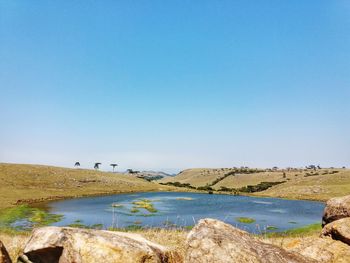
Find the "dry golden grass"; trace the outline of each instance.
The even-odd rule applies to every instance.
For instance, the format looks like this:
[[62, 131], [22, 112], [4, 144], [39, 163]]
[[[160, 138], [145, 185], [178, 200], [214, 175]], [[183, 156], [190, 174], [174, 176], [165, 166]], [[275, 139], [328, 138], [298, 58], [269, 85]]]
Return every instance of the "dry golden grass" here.
[[[282, 184], [274, 186], [262, 192], [256, 193], [256, 195], [263, 196], [274, 197], [278, 197], [292, 199], [299, 199], [318, 200], [325, 201], [333, 197], [344, 196], [350, 194], [350, 169], [325, 169], [316, 172], [320, 175], [305, 177], [301, 176], [293, 180], [288, 181]], [[338, 173], [330, 174], [331, 173], [323, 174], [327, 171], [338, 171]]]
[[160, 229], [144, 229], [146, 230], [141, 230], [134, 232], [141, 235], [147, 239], [151, 241], [167, 247], [172, 251], [176, 252], [183, 258], [185, 254], [185, 242], [188, 232], [183, 230]]
[[14, 205], [18, 200], [35, 199], [52, 199], [76, 197], [90, 195], [99, 195], [117, 193], [171, 190], [175, 188], [161, 185], [131, 176], [115, 173], [99, 172], [101, 171], [78, 169], [72, 169], [48, 166], [36, 165], [14, 164], [0, 164], [0, 209]]
[[18, 262], [16, 261], [18, 257], [22, 252], [25, 245], [25, 244], [29, 238], [29, 233], [27, 234], [19, 234], [13, 235], [2, 233], [0, 233], [0, 239], [3, 243], [9, 253], [10, 256], [13, 261], [14, 262]]
[[233, 169], [227, 168], [216, 169], [206, 168], [195, 168], [193, 169], [188, 169], [181, 172], [181, 173], [174, 177], [169, 177], [159, 180], [158, 182], [162, 183], [173, 182], [188, 183], [195, 187], [204, 186], [207, 184], [212, 182], [217, 179], [221, 177], [226, 173], [232, 170]]
[[[262, 182], [267, 182], [286, 181], [285, 183], [274, 186], [264, 191], [254, 193], [249, 195], [272, 197], [277, 197], [293, 199], [317, 200], [324, 201], [337, 196], [350, 195], [350, 169], [321, 169], [314, 171], [302, 169], [288, 171], [286, 170], [270, 171], [247, 174], [240, 174], [230, 175], [212, 186], [213, 189], [219, 190], [222, 186], [237, 189], [249, 185], [256, 185]], [[224, 176], [228, 172], [232, 170], [228, 168], [222, 169], [189, 169], [176, 176], [160, 180], [159, 182], [173, 182], [188, 183], [195, 187], [209, 185], [215, 180]]]
[[222, 186], [230, 188], [240, 188], [249, 185], [256, 185], [262, 182], [270, 182], [283, 181], [287, 180], [287, 178], [291, 180], [295, 179], [293, 175], [298, 173], [294, 172], [285, 172], [285, 174], [286, 178], [283, 177], [283, 172], [279, 171], [275, 171], [277, 172], [264, 172], [248, 174], [237, 174], [234, 176], [229, 176], [222, 180], [218, 183], [214, 185], [213, 189], [218, 189]]

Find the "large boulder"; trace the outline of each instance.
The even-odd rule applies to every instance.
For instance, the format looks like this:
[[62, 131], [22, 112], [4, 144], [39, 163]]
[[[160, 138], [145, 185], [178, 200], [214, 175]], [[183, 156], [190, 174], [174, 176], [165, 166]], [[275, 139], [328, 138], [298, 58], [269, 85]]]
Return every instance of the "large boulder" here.
[[273, 263], [277, 262], [282, 263], [304, 263], [317, 262], [312, 259], [305, 257], [298, 253], [293, 252], [289, 252], [281, 248], [271, 244], [264, 243], [256, 239], [246, 232], [217, 220], [211, 219], [203, 219], [194, 227], [187, 237], [186, 248], [185, 263], [202, 263], [207, 262], [213, 263], [217, 262], [224, 263], [232, 263], [236, 262], [243, 263], [247, 262], [252, 263], [258, 262], [261, 263]]
[[323, 236], [328, 236], [335, 240], [338, 240], [350, 245], [350, 217], [346, 218], [343, 218], [332, 222], [324, 226], [322, 233]]
[[136, 234], [98, 230], [93, 230], [65, 227], [42, 227], [34, 230], [29, 240], [24, 249], [24, 255], [31, 261], [37, 263], [69, 263], [73, 262], [78, 263], [91, 263], [100, 262], [106, 263], [110, 262], [117, 263], [140, 262], [144, 263], [163, 262], [176, 262], [176, 253], [171, 253], [164, 247], [151, 242]]
[[296, 252], [302, 254], [302, 255], [316, 260], [323, 263], [348, 263], [350, 258], [350, 247], [342, 242], [334, 240], [329, 237], [322, 237], [308, 236], [310, 237], [294, 238], [286, 238], [274, 240], [273, 241], [278, 243], [285, 249], [292, 252]]
[[347, 217], [350, 217], [350, 195], [347, 196], [339, 197], [338, 197], [330, 199], [327, 201], [322, 220], [323, 222], [323, 226], [336, 220]]
[[12, 262], [8, 253], [5, 247], [1, 241], [0, 242], [0, 263], [10, 263]]

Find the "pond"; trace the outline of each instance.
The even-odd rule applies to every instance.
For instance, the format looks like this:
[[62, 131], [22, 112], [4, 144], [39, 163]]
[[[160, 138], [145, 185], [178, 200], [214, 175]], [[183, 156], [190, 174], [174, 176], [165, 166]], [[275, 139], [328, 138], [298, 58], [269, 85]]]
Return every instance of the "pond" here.
[[50, 213], [63, 215], [62, 220], [52, 225], [65, 226], [69, 225], [76, 226], [82, 225], [91, 226], [99, 226], [104, 229], [114, 228], [167, 227], [188, 228], [203, 218], [215, 218], [252, 233], [263, 233], [267, 231], [282, 231], [315, 223], [320, 222], [324, 207], [324, 203], [311, 201], [289, 200], [274, 198], [265, 198], [242, 196], [193, 193], [165, 192], [149, 192], [133, 194], [122, 194], [107, 196], [83, 198], [51, 202], [48, 204]]

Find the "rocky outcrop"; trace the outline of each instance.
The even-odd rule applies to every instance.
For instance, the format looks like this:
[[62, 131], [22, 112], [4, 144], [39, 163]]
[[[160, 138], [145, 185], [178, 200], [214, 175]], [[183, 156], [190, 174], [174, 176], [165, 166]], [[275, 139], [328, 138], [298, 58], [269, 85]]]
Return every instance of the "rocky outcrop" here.
[[185, 259], [185, 263], [200, 263], [209, 262], [232, 263], [236, 262], [243, 263], [253, 263], [257, 262], [262, 263], [274, 262], [285, 263], [317, 262], [312, 259], [305, 257], [298, 253], [293, 252], [289, 252], [279, 247], [259, 241], [246, 232], [217, 220], [211, 219], [203, 219], [194, 227], [187, 237], [186, 246], [187, 249]]
[[333, 198], [327, 201], [323, 216], [322, 221], [323, 226], [336, 220], [343, 218], [350, 217], [350, 195], [346, 196]]
[[97, 230], [93, 230], [64, 227], [45, 227], [34, 230], [31, 237], [26, 245], [24, 249], [24, 254], [30, 261], [38, 263], [68, 263], [73, 262], [78, 263], [82, 262], [89, 263], [101, 262], [106, 263], [110, 262], [117, 263], [140, 262], [147, 263], [177, 262], [176, 254], [172, 254], [164, 247], [151, 242], [136, 234]]
[[322, 231], [322, 236], [328, 236], [335, 240], [339, 240], [349, 245], [350, 245], [350, 217], [346, 217], [348, 218], [343, 218], [332, 222], [324, 226], [323, 230]]
[[316, 260], [321, 263], [348, 263], [350, 258], [350, 247], [342, 242], [331, 239], [333, 238], [325, 237], [322, 238], [318, 237], [311, 236], [309, 237], [284, 239], [282, 247], [287, 250], [292, 252], [296, 252], [301, 254], [309, 258]]
[[0, 242], [0, 263], [10, 263], [12, 262], [8, 253], [5, 247], [1, 241]]

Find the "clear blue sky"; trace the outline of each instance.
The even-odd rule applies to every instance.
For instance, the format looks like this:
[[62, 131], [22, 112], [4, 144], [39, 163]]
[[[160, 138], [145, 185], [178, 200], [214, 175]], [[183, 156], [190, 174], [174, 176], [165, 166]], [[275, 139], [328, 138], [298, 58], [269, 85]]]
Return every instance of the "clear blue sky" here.
[[175, 171], [191, 167], [228, 167], [245, 165], [254, 167], [281, 166], [301, 166], [312, 163], [327, 166], [350, 166], [350, 1], [309, 0], [271, 1], [184, 1], [26, 1], [0, 0], [0, 162], [34, 163], [70, 166], [79, 160], [83, 167], [92, 167], [94, 161], [103, 162], [102, 168], [107, 170], [110, 162], [120, 163], [120, 171], [127, 168]]

